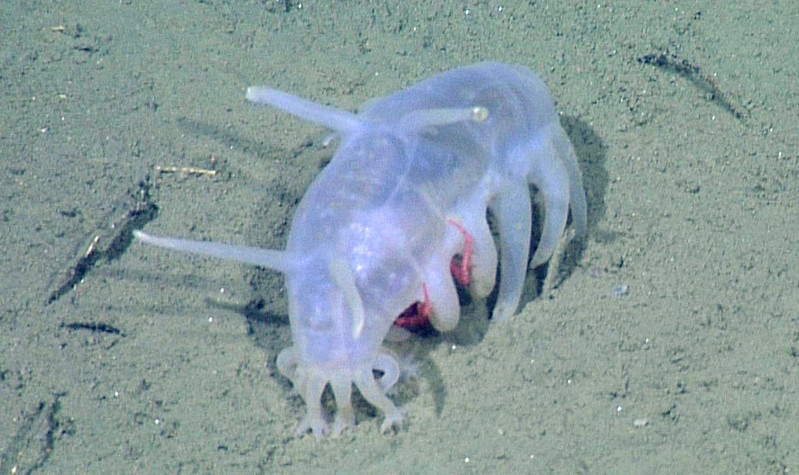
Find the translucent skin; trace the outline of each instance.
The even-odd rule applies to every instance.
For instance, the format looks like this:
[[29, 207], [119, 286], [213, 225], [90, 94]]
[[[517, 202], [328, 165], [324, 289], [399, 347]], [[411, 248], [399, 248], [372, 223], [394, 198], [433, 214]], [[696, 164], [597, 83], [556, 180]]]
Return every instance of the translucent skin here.
[[[369, 101], [357, 115], [265, 88], [249, 88], [247, 96], [251, 102], [278, 107], [306, 120], [332, 128], [341, 136], [341, 145], [328, 166], [313, 182], [297, 209], [285, 252], [138, 235], [145, 243], [270, 267], [286, 274], [293, 345], [279, 353], [278, 369], [290, 379], [308, 407], [297, 434], [310, 431], [319, 439], [331, 432], [321, 405], [322, 392], [329, 383], [338, 406], [331, 431], [336, 435], [355, 426], [351, 394], [353, 383], [367, 401], [386, 414], [380, 430], [387, 431], [400, 425], [405, 415], [385, 394], [399, 378], [397, 359], [381, 346], [394, 320], [414, 302], [425, 301], [424, 288], [429, 292], [432, 325], [440, 331], [452, 330], [458, 323], [460, 308], [450, 269], [453, 256], [463, 253], [466, 235], [472, 239], [470, 290], [477, 299], [487, 296], [496, 284], [497, 252], [486, 218], [489, 208], [495, 217], [499, 234], [501, 277], [492, 320], [505, 321], [517, 310], [528, 265], [532, 212], [529, 184], [535, 184], [542, 198], [545, 215], [541, 237], [530, 265], [534, 267], [548, 261], [564, 231], [570, 206], [574, 226], [580, 234], [586, 230], [586, 204], [580, 173], [571, 143], [559, 122], [551, 96], [543, 83], [526, 68], [496, 63], [482, 63], [441, 74], [383, 99]], [[373, 370], [384, 373], [377, 380]]]

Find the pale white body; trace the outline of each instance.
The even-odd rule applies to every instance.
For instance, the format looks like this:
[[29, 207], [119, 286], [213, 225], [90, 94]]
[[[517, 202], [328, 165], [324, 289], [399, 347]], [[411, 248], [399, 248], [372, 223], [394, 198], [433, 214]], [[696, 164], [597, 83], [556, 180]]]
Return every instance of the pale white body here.
[[[338, 433], [355, 425], [350, 399], [353, 383], [365, 399], [385, 413], [382, 431], [400, 423], [404, 415], [385, 394], [400, 376], [396, 360], [381, 346], [395, 319], [414, 302], [423, 301], [426, 286], [432, 306], [432, 324], [441, 332], [455, 328], [461, 311], [449, 266], [454, 255], [464, 253], [464, 228], [474, 240], [470, 290], [479, 299], [489, 294], [496, 283], [497, 251], [485, 217], [489, 208], [497, 220], [502, 273], [492, 320], [505, 321], [517, 308], [527, 270], [532, 213], [528, 184], [533, 182], [542, 196], [545, 214], [541, 238], [530, 265], [546, 263], [563, 233], [571, 204], [574, 225], [579, 233], [586, 229], [586, 202], [576, 158], [545, 85], [526, 68], [495, 63], [483, 63], [447, 72], [385, 98], [370, 101], [358, 115], [316, 104], [269, 88], [249, 88], [247, 98], [254, 103], [271, 105], [332, 129], [341, 136], [341, 145], [332, 160], [310, 187], [296, 211], [285, 252], [150, 236], [137, 231], [136, 236], [144, 242], [178, 250], [237, 260], [274, 269], [286, 274], [293, 345], [279, 353], [277, 368], [291, 380], [308, 407], [298, 433], [310, 430], [320, 439], [330, 431], [321, 406], [321, 395], [329, 383], [338, 405], [332, 432]], [[377, 380], [372, 370], [384, 373]]]

